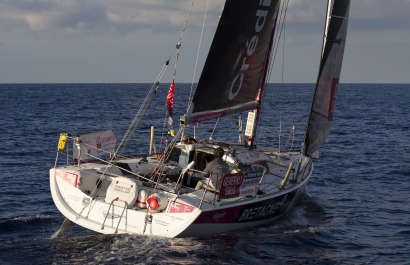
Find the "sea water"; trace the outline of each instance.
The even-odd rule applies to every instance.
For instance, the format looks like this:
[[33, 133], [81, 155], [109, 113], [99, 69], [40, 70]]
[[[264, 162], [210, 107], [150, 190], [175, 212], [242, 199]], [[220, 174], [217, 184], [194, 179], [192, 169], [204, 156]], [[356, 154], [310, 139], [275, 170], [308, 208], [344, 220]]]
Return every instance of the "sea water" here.
[[[0, 264], [410, 264], [410, 102], [410, 85], [378, 84], [340, 84], [332, 132], [322, 149], [321, 158], [315, 162], [313, 175], [300, 203], [284, 217], [270, 225], [238, 232], [199, 238], [170, 239], [129, 235], [101, 235], [74, 225], [69, 238], [49, 239], [65, 219], [56, 208], [50, 194], [48, 170], [54, 165], [59, 133], [83, 134], [111, 128], [119, 141], [127, 129], [151, 84], [0, 84], [1, 111], [0, 126]], [[310, 84], [276, 84], [267, 86], [262, 110], [263, 116], [258, 132], [258, 145], [284, 149], [291, 147], [298, 149], [306, 122], [314, 86]], [[129, 153], [147, 153], [150, 127], [155, 125], [156, 147], [162, 147], [166, 129], [165, 100], [169, 84], [162, 84], [159, 89], [156, 100], [136, 132], [137, 140], [132, 140]], [[189, 133], [199, 139], [209, 138], [236, 141], [239, 135], [227, 135], [236, 130], [237, 116], [206, 124], [188, 128]], [[190, 84], [175, 84], [174, 128], [178, 128], [179, 116], [186, 111]]]

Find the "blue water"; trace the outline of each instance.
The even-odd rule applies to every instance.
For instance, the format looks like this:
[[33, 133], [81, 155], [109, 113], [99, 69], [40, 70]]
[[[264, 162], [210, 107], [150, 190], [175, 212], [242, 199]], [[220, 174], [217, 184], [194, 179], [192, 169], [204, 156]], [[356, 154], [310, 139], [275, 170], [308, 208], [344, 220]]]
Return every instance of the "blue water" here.
[[[71, 237], [52, 240], [48, 238], [60, 227], [64, 219], [52, 202], [48, 180], [48, 169], [53, 168], [59, 132], [78, 134], [111, 128], [120, 140], [150, 85], [140, 84], [0, 84], [1, 107], [0, 136], [0, 264], [410, 264], [410, 102], [410, 85], [372, 84], [340, 84], [332, 133], [323, 148], [320, 160], [316, 162], [313, 175], [301, 202], [284, 218], [268, 226], [241, 232], [201, 238], [169, 239], [125, 235], [113, 236], [97, 234], [74, 226]], [[283, 147], [293, 123], [297, 130], [303, 128], [311, 100], [313, 84], [288, 84], [267, 87], [266, 96], [270, 103], [263, 104], [263, 124], [258, 144], [278, 147], [280, 130]], [[159, 148], [165, 113], [165, 98], [169, 84], [163, 84], [160, 89], [153, 107], [137, 133], [144, 141], [133, 141], [130, 151], [143, 152], [148, 151], [149, 126], [156, 126], [157, 147]], [[228, 136], [223, 127], [236, 120], [229, 116], [226, 121], [219, 121], [217, 130], [212, 134], [214, 124], [199, 125], [196, 132], [198, 140], [211, 136], [215, 139], [226, 138], [234, 141], [238, 136]], [[176, 85], [175, 106], [186, 101], [190, 85]], [[175, 110], [176, 117], [182, 114], [186, 108], [185, 104]]]

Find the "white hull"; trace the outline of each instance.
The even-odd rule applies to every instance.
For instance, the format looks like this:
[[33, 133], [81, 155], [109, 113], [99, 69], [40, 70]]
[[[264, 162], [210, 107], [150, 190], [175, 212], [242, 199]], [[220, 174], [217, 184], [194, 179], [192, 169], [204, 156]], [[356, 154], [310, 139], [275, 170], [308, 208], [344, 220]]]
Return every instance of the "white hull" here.
[[[267, 224], [281, 216], [294, 206], [300, 197], [304, 190], [312, 171], [312, 163], [304, 156], [299, 169], [300, 174], [294, 173], [294, 181], [288, 181], [283, 189], [279, 188], [290, 161], [299, 160], [302, 155], [295, 153], [289, 155], [284, 163], [277, 164], [276, 171], [272, 170], [261, 179], [258, 194], [219, 199], [219, 195], [209, 191], [184, 188], [176, 191], [172, 188], [168, 189], [155, 189], [147, 182], [142, 182], [135, 179], [131, 181], [137, 185], [139, 190], [143, 190], [151, 194], [160, 194], [165, 198], [162, 210], [149, 210], [138, 206], [138, 198], [133, 197], [128, 204], [121, 200], [116, 201], [110, 198], [108, 193], [112, 182], [124, 179], [121, 171], [111, 168], [110, 174], [103, 183], [93, 199], [90, 195], [102, 173], [108, 166], [100, 164], [89, 163], [78, 166], [67, 166], [50, 169], [50, 186], [53, 200], [60, 212], [67, 218], [78, 225], [97, 232], [107, 234], [125, 233], [152, 236], [173, 237], [187, 237], [223, 233]], [[171, 188], [176, 183], [166, 183]]]

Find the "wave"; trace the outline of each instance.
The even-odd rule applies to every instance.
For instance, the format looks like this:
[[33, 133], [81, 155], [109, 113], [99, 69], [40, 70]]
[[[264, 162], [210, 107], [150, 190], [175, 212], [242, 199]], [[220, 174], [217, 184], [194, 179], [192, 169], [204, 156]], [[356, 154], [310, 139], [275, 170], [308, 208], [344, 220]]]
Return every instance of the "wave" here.
[[8, 219], [4, 219], [0, 220], [0, 232], [1, 234], [30, 229], [30, 230], [37, 226], [49, 225], [50, 223], [54, 223], [53, 224], [57, 222], [56, 218], [53, 217], [48, 215], [36, 215], [34, 216], [27, 216], [19, 217]]

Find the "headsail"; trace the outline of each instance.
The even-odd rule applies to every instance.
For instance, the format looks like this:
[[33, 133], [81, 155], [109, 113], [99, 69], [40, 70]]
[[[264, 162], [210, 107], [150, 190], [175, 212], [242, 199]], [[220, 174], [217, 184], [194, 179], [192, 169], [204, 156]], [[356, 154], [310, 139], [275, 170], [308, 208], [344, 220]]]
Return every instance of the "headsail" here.
[[218, 25], [209, 53], [187, 116], [186, 123], [193, 123], [216, 118], [235, 113], [254, 109], [258, 106], [257, 98], [259, 90], [263, 82], [264, 72], [277, 17], [280, 0], [227, 0]]
[[309, 119], [305, 140], [305, 145], [304, 154], [315, 158], [319, 157], [318, 151], [330, 132], [333, 118], [335, 100], [340, 76], [346, 38], [350, 4], [350, 0], [334, 0], [332, 11], [328, 25], [325, 29], [325, 42], [321, 60], [316, 88]]

